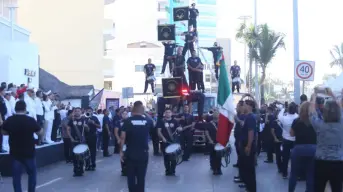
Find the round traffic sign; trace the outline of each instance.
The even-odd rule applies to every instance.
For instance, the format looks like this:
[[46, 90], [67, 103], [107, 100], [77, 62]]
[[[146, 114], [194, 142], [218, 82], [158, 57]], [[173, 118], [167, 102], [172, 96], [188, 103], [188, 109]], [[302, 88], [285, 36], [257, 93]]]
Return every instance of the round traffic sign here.
[[301, 79], [305, 79], [303, 80], [309, 79], [313, 74], [313, 70], [314, 72], [312, 65], [310, 63], [306, 62], [302, 62], [297, 65], [296, 72], [297, 76]]

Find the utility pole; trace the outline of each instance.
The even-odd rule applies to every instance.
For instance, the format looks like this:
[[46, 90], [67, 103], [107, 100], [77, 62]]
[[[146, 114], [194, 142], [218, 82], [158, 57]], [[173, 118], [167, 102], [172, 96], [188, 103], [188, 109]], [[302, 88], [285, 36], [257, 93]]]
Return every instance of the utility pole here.
[[[258, 64], [259, 63], [255, 62], [255, 99], [257, 102], [258, 106], [260, 106], [259, 88], [258, 75]], [[254, 25], [256, 31], [257, 25], [257, 0], [254, 0]]]
[[[293, 0], [293, 25], [294, 51], [294, 71], [296, 68], [296, 61], [299, 60], [299, 39], [298, 20], [298, 0]], [[294, 100], [298, 105], [300, 102], [300, 80], [294, 78]]]

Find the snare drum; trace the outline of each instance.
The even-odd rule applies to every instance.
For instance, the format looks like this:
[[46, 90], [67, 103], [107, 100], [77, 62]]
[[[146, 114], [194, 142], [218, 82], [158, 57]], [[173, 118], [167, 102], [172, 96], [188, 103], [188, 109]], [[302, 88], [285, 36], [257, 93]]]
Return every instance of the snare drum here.
[[172, 158], [175, 159], [180, 158], [183, 154], [181, 147], [181, 145], [176, 143], [172, 144], [171, 144], [166, 147], [165, 152], [168, 155]]
[[232, 82], [235, 83], [241, 83], [241, 81], [240, 77], [236, 77], [232, 79]]
[[154, 75], [149, 76], [147, 77], [147, 81], [152, 81], [153, 83], [156, 79]]
[[80, 144], [76, 145], [73, 149], [73, 153], [76, 161], [77, 160], [85, 160], [89, 158], [90, 156], [90, 152], [88, 146], [85, 144]]

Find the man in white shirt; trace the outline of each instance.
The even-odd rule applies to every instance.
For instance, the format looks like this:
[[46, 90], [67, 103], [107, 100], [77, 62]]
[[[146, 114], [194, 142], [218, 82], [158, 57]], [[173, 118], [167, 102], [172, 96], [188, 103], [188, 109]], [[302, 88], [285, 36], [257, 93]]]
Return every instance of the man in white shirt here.
[[[11, 91], [6, 91], [4, 97], [5, 104], [7, 109], [7, 113], [6, 113], [4, 121], [5, 120], [9, 118], [9, 117], [13, 115], [13, 114], [10, 102], [11, 94], [10, 96]], [[8, 141], [9, 137], [8, 135], [3, 135], [2, 145], [4, 150], [7, 151], [9, 151], [9, 145]]]
[[17, 90], [16, 88], [12, 88], [10, 89], [11, 95], [10, 99], [9, 101], [11, 106], [12, 114], [15, 114], [15, 109], [16, 101], [16, 97], [15, 99]]
[[44, 93], [43, 100], [44, 112], [45, 112], [44, 116], [45, 120], [44, 125], [44, 135], [46, 136], [43, 136], [44, 141], [50, 144], [54, 142], [51, 139], [52, 130], [54, 118], [54, 110], [57, 109], [57, 108], [50, 98], [54, 97], [53, 96], [51, 93], [51, 91], [46, 92], [48, 93]]
[[[43, 94], [40, 90], [36, 92], [35, 102], [36, 114], [37, 122], [42, 129], [43, 131], [44, 123], [44, 111], [42, 102]], [[39, 135], [38, 145], [44, 144], [43, 143], [43, 136], [41, 135]]]
[[28, 86], [26, 94], [25, 92], [24, 95], [24, 100], [26, 104], [26, 109], [28, 113], [28, 115], [36, 120], [37, 120], [36, 114], [36, 110], [35, 95], [34, 89], [33, 87], [29, 87]]
[[102, 110], [100, 108], [97, 112], [97, 115], [96, 115], [100, 123], [101, 129], [97, 129], [97, 151], [100, 151], [102, 148], [102, 137], [103, 139], [102, 133], [103, 121], [104, 115]]

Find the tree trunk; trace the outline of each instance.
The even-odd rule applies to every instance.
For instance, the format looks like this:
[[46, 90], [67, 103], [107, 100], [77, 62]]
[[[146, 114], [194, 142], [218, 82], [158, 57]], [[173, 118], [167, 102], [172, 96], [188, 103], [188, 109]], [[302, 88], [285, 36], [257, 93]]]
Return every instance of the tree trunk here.
[[262, 63], [261, 65], [262, 73], [260, 81], [260, 93], [261, 101], [261, 105], [265, 104], [265, 99], [264, 95], [265, 89], [264, 82], [266, 77], [266, 73], [265, 72], [266, 68], [262, 66], [264, 65]]
[[253, 60], [251, 56], [252, 52], [251, 48], [249, 48], [249, 75], [248, 73], [249, 77], [249, 85], [248, 89], [249, 87], [248, 93], [251, 94], [252, 94], [252, 89], [253, 85], [252, 80], [252, 70]]

